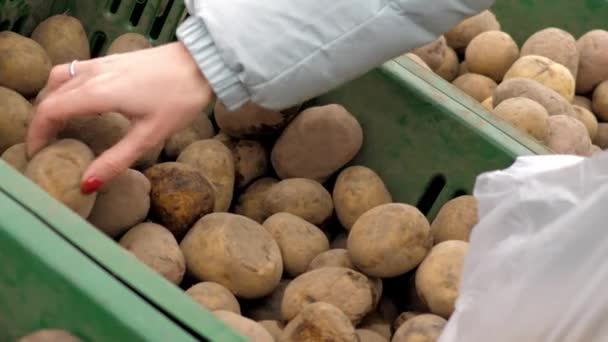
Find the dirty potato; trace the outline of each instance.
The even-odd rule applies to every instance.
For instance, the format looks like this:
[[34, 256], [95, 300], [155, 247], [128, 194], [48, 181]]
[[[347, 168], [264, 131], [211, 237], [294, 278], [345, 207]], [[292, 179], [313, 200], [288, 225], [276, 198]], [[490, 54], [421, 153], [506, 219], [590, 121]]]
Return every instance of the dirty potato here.
[[602, 30], [592, 30], [581, 36], [577, 42], [578, 50], [580, 54], [579, 61], [579, 68], [576, 83], [576, 92], [579, 94], [585, 94], [590, 92], [600, 83], [608, 79], [608, 59], [605, 54], [608, 49], [608, 31]]
[[31, 116], [32, 105], [18, 93], [10, 89], [0, 86], [0, 153], [4, 153], [5, 150], [14, 145], [25, 142], [27, 130]]
[[438, 340], [446, 325], [447, 321], [441, 317], [431, 314], [424, 314], [412, 318], [403, 323], [395, 333], [391, 342], [410, 342], [414, 341], [419, 342], [434, 342]]
[[549, 133], [549, 115], [547, 111], [543, 106], [536, 102], [527, 98], [521, 97], [513, 97], [502, 102], [497, 106], [492, 111], [495, 116], [517, 128], [521, 131], [531, 136], [540, 141], [544, 141]]
[[593, 140], [597, 134], [598, 126], [598, 121], [596, 117], [592, 112], [588, 110], [583, 107], [577, 105], [573, 105], [573, 109], [575, 113], [574, 117], [584, 124], [588, 132], [591, 139]]
[[425, 69], [432, 71], [432, 69], [417, 55], [413, 53], [405, 53], [407, 54], [403, 55], [409, 58], [416, 63]]
[[589, 156], [592, 143], [587, 130], [583, 123], [573, 117], [564, 115], [556, 115], [549, 118], [549, 134], [546, 140], [547, 147], [556, 153], [561, 154], [569, 154], [583, 156]]
[[597, 133], [593, 141], [593, 143], [602, 149], [608, 149], [608, 123], [599, 123]]
[[434, 71], [441, 67], [444, 61], [446, 53], [447, 47], [446, 41], [445, 37], [441, 36], [439, 38], [429, 43], [419, 47], [413, 49], [412, 52], [418, 56]]
[[230, 311], [217, 310], [213, 312], [215, 316], [231, 328], [244, 337], [251, 341], [260, 342], [273, 342], [275, 341], [272, 335], [262, 326], [259, 323]]
[[281, 111], [275, 111], [266, 109], [251, 102], [248, 103], [236, 111], [229, 111], [221, 101], [217, 101], [214, 110], [214, 114], [216, 122], [220, 130], [233, 137], [238, 138], [252, 139], [275, 135], [288, 125], [291, 120], [297, 115], [300, 106]]
[[442, 64], [435, 70], [436, 73], [448, 82], [452, 82], [458, 75], [460, 66], [458, 57], [455, 51], [451, 47], [446, 47], [445, 57]]
[[190, 296], [198, 303], [207, 309], [211, 311], [221, 310], [233, 312], [240, 315], [241, 313], [240, 305], [235, 296], [226, 288], [220, 284], [208, 281], [210, 282], [201, 282], [194, 285], [185, 291]]
[[263, 201], [263, 206], [264, 210], [268, 215], [272, 215], [276, 213], [285, 212], [298, 216], [315, 225], [320, 225], [326, 221], [331, 215], [333, 211], [333, 202], [331, 196], [327, 190], [319, 183], [309, 179], [299, 178], [293, 178], [284, 180], [272, 186], [268, 191]]
[[383, 336], [376, 332], [372, 330], [364, 329], [357, 329], [356, 332], [360, 342], [388, 342], [388, 340]]
[[450, 29], [445, 35], [448, 45], [455, 49], [465, 48], [475, 37], [484, 32], [489, 31], [499, 31], [501, 27], [494, 14], [490, 10], [486, 10], [476, 15], [468, 18], [462, 21], [457, 25]]
[[254, 301], [247, 309], [246, 316], [258, 321], [269, 320], [282, 321], [281, 305], [285, 291], [291, 280], [283, 278], [270, 295]]
[[305, 306], [287, 325], [278, 341], [281, 342], [297, 342], [320, 341], [351, 342], [359, 342], [355, 329], [344, 312], [330, 303], [324, 302], [317, 302]]
[[468, 241], [471, 233], [474, 227], [478, 222], [477, 198], [469, 195], [464, 195], [453, 199], [444, 204], [433, 221], [431, 227], [431, 231], [433, 238], [435, 244], [450, 240], [455, 240]]
[[578, 95], [576, 95], [573, 100], [572, 105], [576, 105], [584, 108], [590, 111], [593, 111], [592, 106], [592, 100], [587, 97]]
[[564, 97], [569, 103], [573, 101], [575, 90], [575, 80], [570, 71], [564, 66], [553, 61], [546, 57], [534, 55], [528, 55], [520, 58], [514, 63], [504, 76], [504, 80], [520, 77], [531, 79], [555, 91]]
[[424, 314], [420, 312], [410, 311], [405, 311], [407, 312], [402, 312], [395, 320], [393, 324], [393, 330], [398, 330], [404, 323], [410, 319], [418, 316]]
[[526, 40], [521, 49], [521, 56], [534, 55], [543, 56], [566, 67], [571, 73], [575, 80], [577, 76], [579, 63], [579, 54], [576, 43], [576, 40], [570, 33], [558, 28], [553, 27], [549, 27], [533, 34]]
[[141, 34], [128, 32], [130, 33], [125, 33], [116, 38], [111, 44], [107, 50], [106, 55], [118, 54], [132, 52], [147, 49], [152, 47], [152, 45], [148, 39]]
[[20, 143], [10, 147], [4, 151], [0, 157], [2, 160], [8, 164], [21, 173], [24, 173], [27, 165], [29, 161], [27, 154], [27, 148], [25, 143]]
[[571, 105], [563, 96], [551, 89], [533, 80], [519, 77], [506, 80], [496, 87], [493, 97], [493, 103], [495, 107], [505, 100], [514, 97], [524, 97], [537, 102], [543, 106], [551, 116], [562, 114], [572, 116], [576, 115]]
[[278, 341], [283, 332], [284, 327], [285, 329], [285, 325], [283, 322], [275, 320], [265, 320], [261, 321], [257, 322], [262, 326], [272, 335], [276, 342], [277, 341]]
[[355, 266], [354, 266], [346, 249], [331, 249], [317, 255], [310, 263], [308, 267], [308, 271], [320, 268], [327, 267], [341, 267], [356, 270]]
[[176, 159], [185, 148], [198, 140], [211, 139], [215, 134], [214, 128], [206, 112], [201, 112], [191, 124], [169, 137], [164, 146], [164, 151], [166, 156], [171, 159]]
[[269, 160], [268, 153], [263, 145], [259, 142], [255, 140], [237, 139], [221, 133], [214, 137], [226, 145], [231, 151], [234, 159], [235, 173], [235, 188], [240, 189], [244, 188], [254, 180], [265, 175], [268, 171], [269, 167]]
[[76, 18], [62, 14], [58, 14], [50, 17], [41, 22], [31, 34], [31, 38], [42, 46], [48, 54], [53, 65], [57, 65], [69, 63], [75, 60], [86, 60], [91, 58], [89, 41], [85, 30], [81, 22]]
[[245, 216], [256, 221], [256, 222], [261, 223], [269, 216], [263, 208], [263, 202], [266, 197], [268, 190], [280, 181], [270, 177], [266, 177], [258, 180], [249, 185], [246, 189], [238, 198], [234, 209], [234, 213]]
[[[519, 49], [516, 42], [507, 33], [499, 31], [487, 31], [475, 37], [466, 48], [465, 57], [469, 72], [483, 75], [488, 77], [497, 82], [501, 81], [509, 69], [519, 57]], [[478, 101], [483, 101], [484, 98]]]
[[462, 91], [476, 100], [480, 103], [492, 95], [494, 91], [497, 86], [496, 82], [490, 78], [483, 75], [471, 73], [468, 73], [458, 77], [453, 81], [453, 85], [460, 89]]
[[597, 115], [597, 117], [603, 121], [608, 121], [608, 80], [599, 84], [593, 92], [592, 103], [593, 112]]

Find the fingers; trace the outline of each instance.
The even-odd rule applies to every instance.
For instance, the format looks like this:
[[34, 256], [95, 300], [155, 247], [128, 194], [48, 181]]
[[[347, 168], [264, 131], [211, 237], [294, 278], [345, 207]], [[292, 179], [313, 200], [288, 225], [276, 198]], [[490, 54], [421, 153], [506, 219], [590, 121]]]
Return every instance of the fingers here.
[[149, 122], [144, 121], [136, 123], [126, 136], [115, 145], [100, 155], [89, 167], [83, 175], [81, 190], [85, 193], [90, 193], [95, 191], [105, 183], [126, 170], [130, 167], [147, 151], [159, 143], [158, 138], [157, 129]]

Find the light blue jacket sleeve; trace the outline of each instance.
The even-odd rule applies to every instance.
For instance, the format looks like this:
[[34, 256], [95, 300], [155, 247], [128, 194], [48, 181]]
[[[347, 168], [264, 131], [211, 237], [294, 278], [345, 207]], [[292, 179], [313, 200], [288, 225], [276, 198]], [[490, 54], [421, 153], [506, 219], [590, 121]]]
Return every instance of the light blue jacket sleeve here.
[[311, 98], [334, 88], [413, 48], [430, 42], [462, 20], [490, 7], [495, 0], [254, 0], [185, 0], [191, 16], [178, 28], [178, 37], [191, 52], [218, 97], [230, 109], [236, 109], [250, 100], [269, 109], [282, 109]]

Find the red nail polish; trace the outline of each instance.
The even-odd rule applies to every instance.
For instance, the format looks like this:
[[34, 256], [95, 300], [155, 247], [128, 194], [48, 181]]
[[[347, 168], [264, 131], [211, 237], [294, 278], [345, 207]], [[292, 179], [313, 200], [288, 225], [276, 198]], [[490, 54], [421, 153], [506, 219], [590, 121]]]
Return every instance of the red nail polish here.
[[98, 190], [103, 184], [103, 182], [97, 178], [93, 177], [91, 177], [84, 181], [81, 185], [81, 191], [86, 194], [89, 194], [94, 192]]

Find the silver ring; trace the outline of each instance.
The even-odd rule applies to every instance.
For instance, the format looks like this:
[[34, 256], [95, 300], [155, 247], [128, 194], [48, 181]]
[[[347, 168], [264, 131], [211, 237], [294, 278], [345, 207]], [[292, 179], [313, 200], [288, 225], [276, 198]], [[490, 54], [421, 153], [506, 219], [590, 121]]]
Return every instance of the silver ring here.
[[78, 61], [79, 60], [76, 60], [72, 61], [69, 67], [69, 72], [70, 78], [74, 78], [76, 75], [75, 66]]

